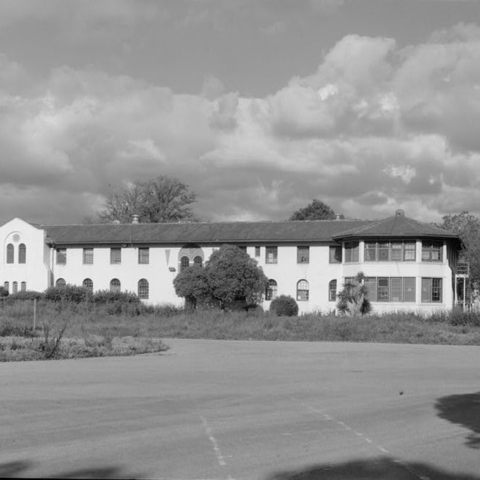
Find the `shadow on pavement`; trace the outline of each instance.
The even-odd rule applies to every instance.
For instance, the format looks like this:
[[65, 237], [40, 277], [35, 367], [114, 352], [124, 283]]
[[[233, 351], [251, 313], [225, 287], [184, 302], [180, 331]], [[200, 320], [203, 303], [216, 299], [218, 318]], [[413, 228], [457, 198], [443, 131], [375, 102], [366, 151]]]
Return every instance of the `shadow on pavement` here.
[[438, 412], [438, 416], [453, 423], [461, 425], [471, 430], [472, 433], [468, 434], [466, 438], [466, 445], [472, 448], [480, 449], [480, 392], [468, 394], [454, 395], [438, 398], [435, 406]]
[[420, 478], [427, 478], [430, 480], [480, 480], [478, 476], [465, 475], [442, 471], [429, 465], [421, 463], [399, 463], [396, 460], [386, 457], [366, 460], [355, 460], [340, 464], [331, 464], [315, 465], [305, 469], [298, 470], [294, 470], [287, 472], [278, 472], [269, 476], [264, 480], [417, 480]]
[[[50, 476], [48, 478], [56, 479], [57, 478], [99, 479], [120, 479], [145, 478], [145, 475], [137, 474], [133, 474], [120, 467], [114, 466], [107, 466], [109, 467], [87, 468], [68, 471], [64, 471], [56, 475]], [[30, 475], [25, 472], [30, 469], [35, 465], [31, 462], [25, 461], [13, 461], [15, 462], [0, 463], [0, 478], [15, 478], [13, 477], [23, 478]]]

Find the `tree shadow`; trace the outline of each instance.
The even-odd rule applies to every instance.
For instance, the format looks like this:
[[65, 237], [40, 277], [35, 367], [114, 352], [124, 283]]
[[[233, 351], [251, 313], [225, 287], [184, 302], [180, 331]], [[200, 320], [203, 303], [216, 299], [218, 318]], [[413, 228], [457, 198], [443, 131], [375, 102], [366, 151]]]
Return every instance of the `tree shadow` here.
[[438, 399], [435, 405], [438, 412], [438, 416], [453, 423], [461, 425], [471, 430], [472, 433], [469, 433], [466, 438], [466, 445], [471, 448], [480, 449], [480, 392], [476, 393], [446, 396]]
[[422, 463], [409, 463], [397, 460], [387, 457], [381, 457], [377, 458], [364, 460], [355, 460], [339, 464], [331, 464], [315, 465], [305, 469], [273, 473], [264, 480], [384, 480], [417, 480], [420, 478], [427, 478], [431, 480], [480, 480], [480, 477], [468, 475], [446, 472], [432, 466]]
[[[54, 479], [61, 479], [66, 478], [75, 479], [130, 479], [145, 478], [147, 475], [138, 474], [134, 474], [121, 467], [115, 466], [108, 466], [104, 467], [97, 467], [77, 469], [77, 470], [64, 471], [58, 474], [47, 477]], [[26, 474], [27, 470], [28, 470], [35, 466], [34, 463], [27, 461], [14, 461], [12, 462], [0, 463], [0, 478], [23, 478], [30, 475]]]

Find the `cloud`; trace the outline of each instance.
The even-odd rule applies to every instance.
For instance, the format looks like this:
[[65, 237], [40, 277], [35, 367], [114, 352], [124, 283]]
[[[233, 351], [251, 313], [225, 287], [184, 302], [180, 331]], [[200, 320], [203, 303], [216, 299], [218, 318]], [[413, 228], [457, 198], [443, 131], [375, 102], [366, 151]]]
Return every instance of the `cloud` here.
[[109, 74], [99, 68], [55, 67], [41, 80], [33, 81], [26, 65], [0, 54], [0, 155], [11, 160], [0, 165], [0, 198], [7, 199], [13, 214], [40, 221], [77, 221], [101, 208], [102, 200], [115, 186], [164, 174], [179, 177], [198, 193], [198, 214], [207, 220], [284, 218], [317, 197], [348, 217], [377, 218], [391, 214], [400, 207], [410, 215], [428, 220], [466, 209], [480, 214], [480, 147], [478, 129], [480, 118], [480, 27], [461, 24], [431, 36], [427, 42], [399, 49], [392, 38], [349, 35], [341, 39], [322, 57], [310, 75], [294, 77], [283, 88], [257, 99], [226, 91], [221, 79], [208, 75], [199, 94], [187, 95], [129, 75]]

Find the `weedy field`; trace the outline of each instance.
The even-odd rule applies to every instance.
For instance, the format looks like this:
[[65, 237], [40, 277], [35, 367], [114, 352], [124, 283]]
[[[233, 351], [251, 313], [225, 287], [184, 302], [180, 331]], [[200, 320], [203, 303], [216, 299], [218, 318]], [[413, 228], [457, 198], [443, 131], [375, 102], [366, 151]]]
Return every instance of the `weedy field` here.
[[12, 299], [0, 303], [0, 361], [36, 360], [118, 355], [130, 355], [165, 351], [169, 347], [161, 340], [165, 338], [230, 339], [236, 340], [331, 341], [466, 345], [480, 345], [480, 315], [456, 310], [449, 312], [440, 311], [425, 317], [415, 312], [402, 312], [379, 315], [372, 314], [361, 317], [343, 317], [320, 313], [288, 317], [275, 315], [258, 309], [252, 312], [226, 312], [218, 310], [200, 310], [188, 312], [171, 305], [148, 306], [135, 302], [121, 300], [106, 302], [94, 302], [90, 299], [82, 302], [70, 302], [39, 299]]

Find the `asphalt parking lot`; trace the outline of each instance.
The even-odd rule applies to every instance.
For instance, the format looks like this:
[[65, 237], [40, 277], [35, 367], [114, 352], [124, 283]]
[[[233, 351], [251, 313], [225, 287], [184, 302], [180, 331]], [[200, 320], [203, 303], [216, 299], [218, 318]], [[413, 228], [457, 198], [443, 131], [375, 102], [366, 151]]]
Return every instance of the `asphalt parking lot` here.
[[290, 480], [343, 479], [480, 480], [480, 347], [333, 343], [181, 340], [166, 340], [172, 349], [162, 355], [1, 364], [0, 369], [1, 400], [0, 477], [149, 478], [176, 480]]

